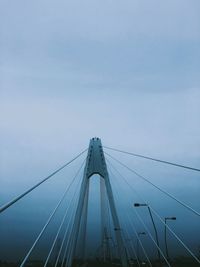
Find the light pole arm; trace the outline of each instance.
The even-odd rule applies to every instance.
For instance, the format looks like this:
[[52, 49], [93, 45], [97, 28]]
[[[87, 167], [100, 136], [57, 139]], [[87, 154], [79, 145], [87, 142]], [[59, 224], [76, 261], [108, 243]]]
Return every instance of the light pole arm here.
[[159, 247], [160, 249], [158, 235], [156, 227], [152, 214], [151, 210], [149, 206], [147, 206], [151, 219], [154, 229], [155, 233], [156, 240], [157, 246], [157, 251], [160, 264], [161, 262], [161, 257]]

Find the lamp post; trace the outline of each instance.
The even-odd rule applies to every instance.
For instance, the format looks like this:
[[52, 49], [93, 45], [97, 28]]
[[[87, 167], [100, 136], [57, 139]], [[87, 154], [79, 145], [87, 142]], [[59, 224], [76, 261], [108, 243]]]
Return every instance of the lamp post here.
[[167, 220], [176, 220], [176, 217], [165, 217], [165, 232], [164, 230], [165, 236], [165, 243], [166, 255], [168, 261], [169, 259], [169, 255], [167, 241]]
[[158, 234], [154, 220], [152, 214], [151, 210], [148, 204], [144, 203], [142, 204], [138, 203], [134, 203], [134, 207], [147, 207], [149, 212], [150, 217], [152, 222], [155, 233], [156, 240], [157, 246], [157, 252], [160, 265], [160, 266], [162, 265], [161, 261], [160, 248], [159, 243]]
[[139, 248], [139, 241], [140, 235], [146, 235], [146, 233], [144, 232], [141, 232], [137, 233], [137, 254], [138, 260], [140, 263], [140, 259]]

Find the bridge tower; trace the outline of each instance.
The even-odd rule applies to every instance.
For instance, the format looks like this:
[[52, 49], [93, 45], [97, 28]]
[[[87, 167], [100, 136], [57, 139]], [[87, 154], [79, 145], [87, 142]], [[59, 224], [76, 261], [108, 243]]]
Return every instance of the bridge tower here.
[[85, 243], [85, 238], [87, 218], [88, 196], [89, 192], [89, 185], [90, 179], [94, 174], [98, 174], [102, 178], [100, 183], [101, 189], [101, 213], [102, 235], [102, 242], [105, 237], [106, 225], [104, 214], [105, 214], [105, 196], [107, 196], [109, 203], [112, 218], [114, 226], [115, 235], [117, 243], [118, 251], [119, 256], [121, 261], [122, 267], [126, 267], [128, 266], [126, 250], [123, 242], [122, 233], [118, 217], [110, 181], [106, 163], [102, 146], [100, 138], [92, 138], [90, 141], [82, 182], [80, 192], [78, 203], [75, 215], [74, 222], [71, 233], [70, 238], [70, 245], [68, 253], [67, 262], [67, 266], [71, 267], [75, 253], [79, 232], [83, 233], [81, 238], [83, 243], [82, 246], [83, 250], [85, 248], [84, 241]]

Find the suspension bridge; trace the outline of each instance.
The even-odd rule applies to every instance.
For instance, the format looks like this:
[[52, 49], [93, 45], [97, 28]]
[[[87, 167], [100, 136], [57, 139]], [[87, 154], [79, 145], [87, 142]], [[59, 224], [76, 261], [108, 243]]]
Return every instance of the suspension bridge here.
[[[90, 140], [89, 147], [81, 152], [65, 164], [37, 183], [24, 192], [0, 207], [0, 216], [2, 216], [19, 201], [25, 201], [29, 194], [50, 179], [55, 179], [54, 176], [68, 168], [71, 164], [81, 158], [83, 159], [73, 178], [70, 181], [42, 227], [35, 237], [34, 241], [27, 249], [17, 266], [53, 266], [57, 267], [88, 266], [120, 266], [124, 267], [133, 266], [166, 266], [170, 267], [177, 266], [200, 266], [200, 259], [197, 251], [192, 247], [186, 238], [175, 231], [169, 221], [175, 221], [179, 219], [174, 216], [170, 216], [162, 217], [160, 213], [154, 206], [149, 199], [147, 199], [137, 190], [137, 186], [127, 178], [127, 173], [132, 176], [136, 177], [142, 182], [166, 197], [167, 200], [175, 203], [179, 207], [195, 218], [200, 221], [200, 212], [195, 208], [172, 193], [152, 181], [152, 179], [143, 175], [137, 171], [130, 165], [122, 161], [116, 154], [121, 154], [136, 158], [157, 163], [187, 170], [187, 171], [199, 173], [200, 169], [189, 166], [126, 151], [102, 145], [101, 140], [95, 137]], [[95, 250], [95, 254], [91, 257], [87, 248], [88, 216], [88, 208], [90, 196], [90, 184], [95, 174], [99, 177], [100, 191], [99, 189], [100, 207], [100, 236], [97, 247], [94, 241]], [[63, 205], [62, 214], [57, 225], [50, 242], [48, 242], [48, 251], [40, 262], [34, 262], [32, 258], [32, 254], [39, 244], [42, 237], [48, 233], [48, 227], [49, 227]], [[176, 263], [170, 255], [170, 249], [167, 241], [169, 235], [176, 241], [176, 245], [181, 247], [190, 263]], [[148, 239], [150, 250], [145, 246], [143, 241], [144, 237]], [[161, 236], [161, 232], [158, 223], [164, 228], [164, 236]], [[93, 240], [98, 239], [98, 235], [93, 232]], [[142, 207], [145, 209], [145, 215], [141, 213]], [[97, 216], [94, 211], [93, 216]]]

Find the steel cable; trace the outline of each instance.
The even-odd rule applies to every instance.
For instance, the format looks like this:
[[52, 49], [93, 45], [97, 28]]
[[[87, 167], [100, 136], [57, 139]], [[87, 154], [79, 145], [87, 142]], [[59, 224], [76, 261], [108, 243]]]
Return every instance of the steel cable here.
[[194, 171], [196, 171], [200, 172], [200, 169], [184, 165], [171, 162], [159, 159], [154, 158], [147, 156], [142, 155], [134, 153], [121, 150], [105, 146], [103, 146], [104, 148], [114, 151], [130, 155], [137, 157], [138, 157], [146, 159], [153, 161], [156, 161], [157, 162], [166, 164], [187, 169]]
[[52, 212], [49, 217], [39, 234], [33, 244], [24, 258], [21, 264], [20, 263], [20, 267], [23, 267], [25, 264], [30, 255], [40, 239], [45, 231], [47, 227], [51, 221], [55, 214], [58, 209], [66, 196], [66, 195], [71, 187], [75, 180], [76, 176], [75, 176], [71, 182], [69, 186], [68, 185], [64, 192], [58, 203]]
[[161, 192], [163, 193], [180, 204], [187, 209], [193, 213], [198, 216], [200, 216], [200, 213], [185, 203], [174, 196], [163, 189], [162, 189], [158, 186], [153, 183], [149, 180], [143, 176], [141, 175], [137, 172], [130, 168], [126, 165], [114, 157], [109, 154], [105, 152], [105, 154], [106, 154], [121, 165], [136, 175], [143, 180], [150, 184]]
[[[127, 214], [126, 213], [127, 219], [128, 217], [129, 222], [131, 225], [133, 229], [137, 239], [143, 251], [148, 263], [150, 267], [152, 267], [152, 265], [147, 253], [139, 237], [135, 227], [133, 223], [130, 219], [129, 215]], [[118, 193], [117, 194], [118, 190], [116, 190], [116, 194], [118, 198], [119, 199], [120, 199]], [[125, 214], [123, 211], [124, 217], [125, 215]], [[124, 209], [122, 209], [123, 210], [124, 212]]]
[[85, 150], [78, 154], [78, 155], [68, 162], [55, 171], [45, 178], [36, 184], [32, 187], [27, 190], [23, 193], [16, 197], [12, 200], [8, 202], [2, 206], [0, 208], [0, 213], [1, 213], [7, 209], [22, 198], [39, 186], [43, 183], [48, 180], [53, 176], [63, 169], [78, 158], [84, 153], [88, 150], [86, 148]]
[[[53, 250], [57, 241], [59, 235], [61, 231], [62, 227], [64, 223], [70, 207], [72, 202], [73, 201], [78, 189], [78, 187], [76, 187], [76, 189], [67, 208], [65, 212], [62, 220], [57, 232], [51, 247], [45, 262], [44, 267], [48, 266], [47, 265]], [[85, 163], [85, 160], [84, 160], [75, 176], [76, 177], [78, 176], [82, 168], [84, 163]]]
[[[199, 264], [200, 262], [200, 261], [194, 254], [187, 246], [176, 234], [167, 224], [166, 226], [167, 228], [174, 236], [182, 245], [189, 253]], [[146, 203], [146, 201], [132, 186], [118, 170], [110, 163], [110, 164], [115, 170], [116, 171], [118, 172], [123, 179], [136, 194]], [[147, 205], [151, 208], [152, 211], [165, 226], [165, 222], [164, 221], [160, 216], [150, 204]]]

